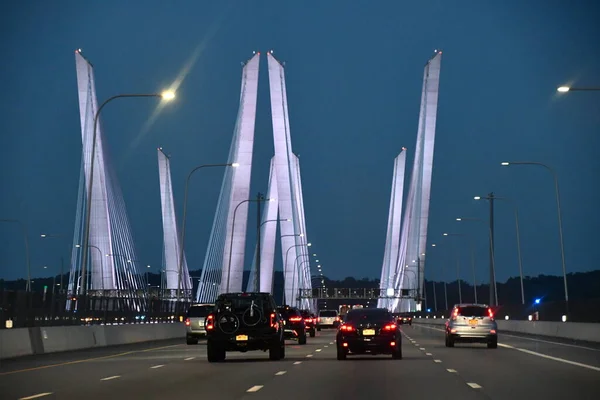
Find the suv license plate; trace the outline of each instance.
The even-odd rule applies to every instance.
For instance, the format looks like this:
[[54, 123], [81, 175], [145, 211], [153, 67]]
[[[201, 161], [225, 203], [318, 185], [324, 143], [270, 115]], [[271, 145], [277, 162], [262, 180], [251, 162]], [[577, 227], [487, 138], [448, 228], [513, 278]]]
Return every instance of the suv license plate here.
[[246, 335], [237, 335], [236, 337], [236, 341], [246, 341], [248, 340], [248, 336]]
[[373, 329], [364, 329], [363, 331], [363, 335], [367, 336], [371, 336], [375, 335], [375, 330]]
[[475, 326], [479, 323], [478, 322], [476, 319], [473, 319], [469, 320], [469, 325], [474, 326]]

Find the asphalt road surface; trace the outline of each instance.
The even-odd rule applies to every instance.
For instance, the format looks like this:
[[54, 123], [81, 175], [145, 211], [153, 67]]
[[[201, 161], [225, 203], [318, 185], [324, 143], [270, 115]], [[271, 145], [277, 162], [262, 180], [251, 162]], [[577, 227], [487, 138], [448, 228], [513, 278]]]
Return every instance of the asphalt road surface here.
[[316, 338], [308, 338], [308, 345], [301, 346], [287, 341], [286, 358], [280, 361], [268, 361], [268, 352], [228, 353], [225, 363], [208, 364], [205, 345], [187, 346], [183, 339], [49, 355], [36, 356], [0, 362], [0, 399], [150, 399], [204, 398], [211, 399], [369, 399], [528, 399], [600, 399], [600, 347], [577, 346], [516, 336], [501, 335], [498, 349], [488, 349], [483, 345], [458, 345], [454, 348], [445, 348], [440, 327], [415, 325], [404, 327], [403, 360], [392, 360], [390, 356], [351, 356], [345, 361], [336, 361], [334, 331], [321, 331]]

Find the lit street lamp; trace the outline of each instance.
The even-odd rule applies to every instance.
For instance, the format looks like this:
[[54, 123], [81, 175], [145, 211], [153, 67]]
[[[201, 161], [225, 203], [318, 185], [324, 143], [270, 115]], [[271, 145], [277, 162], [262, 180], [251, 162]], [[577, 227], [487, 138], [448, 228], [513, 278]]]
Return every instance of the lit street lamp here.
[[[141, 94], [121, 94], [110, 97], [101, 104], [94, 116], [92, 143], [90, 172], [87, 180], [88, 188], [86, 200], [85, 225], [83, 246], [86, 250], [89, 244], [92, 196], [93, 192], [94, 162], [95, 157], [97, 137], [97, 127], [100, 114], [103, 108], [110, 102], [119, 98], [138, 98], [157, 97], [167, 101], [174, 99], [175, 95], [173, 91], [165, 91], [161, 93]], [[86, 294], [86, 267], [88, 251], [83, 251], [81, 274], [82, 277], [80, 289], [80, 294]]]
[[557, 88], [557, 91], [563, 93], [575, 91], [600, 91], [600, 88], [575, 88], [567, 86], [562, 86]]

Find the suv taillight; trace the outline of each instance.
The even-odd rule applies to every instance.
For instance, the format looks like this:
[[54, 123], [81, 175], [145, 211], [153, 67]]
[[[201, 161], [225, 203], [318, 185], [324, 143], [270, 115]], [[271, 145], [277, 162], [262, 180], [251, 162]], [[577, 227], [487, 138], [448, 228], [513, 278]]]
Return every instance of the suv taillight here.
[[209, 314], [206, 320], [206, 327], [205, 327], [207, 331], [215, 329], [214, 328], [214, 316], [213, 314]]
[[302, 317], [290, 317], [289, 320], [291, 322], [298, 322], [302, 321]]
[[387, 331], [392, 331], [396, 330], [397, 326], [397, 325], [393, 323], [389, 323], [384, 326], [382, 330]]
[[493, 312], [491, 308], [488, 308], [488, 315], [490, 319], [493, 319], [494, 317]]
[[351, 325], [347, 325], [345, 324], [340, 327], [340, 329], [341, 331], [346, 332], [351, 332], [355, 331], [355, 328]]
[[186, 318], [185, 320], [185, 324], [186, 326], [190, 326], [191, 324], [191, 322], [189, 318]]
[[276, 316], [276, 314], [275, 313], [271, 313], [270, 316], [270, 326], [273, 328], [277, 329]]

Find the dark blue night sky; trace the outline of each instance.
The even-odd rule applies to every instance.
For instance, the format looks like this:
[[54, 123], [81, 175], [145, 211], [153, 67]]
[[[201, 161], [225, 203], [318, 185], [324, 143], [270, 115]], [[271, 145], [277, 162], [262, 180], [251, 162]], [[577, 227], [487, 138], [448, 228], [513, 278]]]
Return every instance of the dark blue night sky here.
[[[472, 198], [492, 191], [515, 200], [519, 205], [524, 273], [561, 275], [561, 267], [554, 188], [551, 174], [539, 167], [500, 167], [500, 161], [540, 161], [557, 169], [561, 186], [567, 266], [569, 272], [598, 269], [599, 203], [600, 92], [557, 94], [557, 85], [600, 86], [600, 59], [598, 52], [600, 6], [594, 1], [345, 1], [307, 2], [269, 1], [104, 1], [64, 1], [56, 2], [6, 1], [0, 7], [1, 165], [0, 218], [17, 218], [28, 224], [34, 277], [57, 272], [61, 256], [68, 258], [73, 232], [80, 167], [81, 145], [74, 53], [78, 47], [94, 63], [99, 101], [118, 93], [160, 91], [183, 77], [176, 101], [163, 109], [153, 124], [147, 124], [158, 103], [152, 99], [118, 101], [103, 112], [104, 130], [123, 190], [140, 260], [158, 270], [163, 250], [156, 148], [161, 146], [170, 153], [176, 202], [181, 205], [185, 175], [194, 165], [226, 162], [238, 107], [242, 61], [273, 48], [275, 57], [285, 62], [293, 148], [300, 155], [309, 239], [328, 277], [379, 277], [382, 262], [394, 156], [406, 145], [410, 168], [415, 144], [424, 64], [437, 48], [443, 50], [428, 246], [439, 243], [429, 255], [426, 277], [439, 280], [441, 262], [453, 263], [443, 232], [472, 233], [477, 243], [478, 281], [487, 282], [487, 239], [485, 226], [455, 222], [456, 216], [487, 218], [487, 205]], [[190, 269], [202, 266], [224, 171], [207, 170], [195, 176], [190, 194], [187, 253]], [[267, 190], [269, 160], [273, 153], [266, 59], [262, 58], [251, 193]], [[518, 273], [513, 213], [508, 204], [498, 202], [496, 217], [497, 275], [500, 282]], [[0, 224], [0, 278], [13, 279], [25, 275], [23, 242], [16, 225]], [[457, 242], [465, 267], [468, 260], [467, 242]], [[248, 265], [256, 235], [249, 229]], [[40, 233], [62, 234], [63, 238], [40, 240]], [[446, 280], [455, 279], [455, 270], [447, 268]], [[276, 257], [276, 269], [281, 269], [280, 255]], [[462, 278], [471, 281], [470, 270]]]

